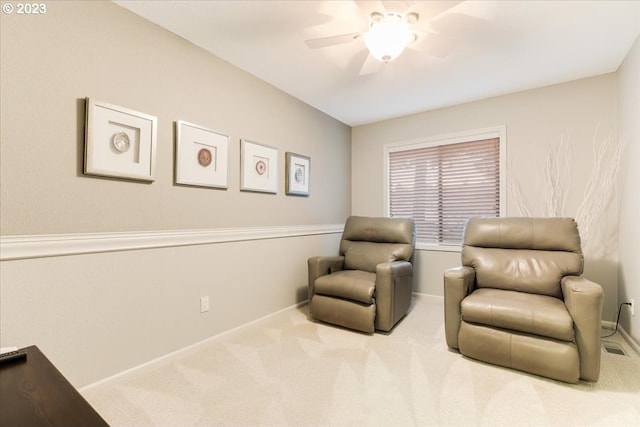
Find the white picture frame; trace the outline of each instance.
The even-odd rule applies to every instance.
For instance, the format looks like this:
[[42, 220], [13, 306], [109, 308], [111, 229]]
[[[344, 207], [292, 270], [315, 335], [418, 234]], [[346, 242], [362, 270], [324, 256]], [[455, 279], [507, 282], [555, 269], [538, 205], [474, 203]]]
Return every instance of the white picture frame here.
[[241, 191], [261, 192], [277, 194], [278, 190], [278, 149], [270, 146], [254, 142], [243, 138], [241, 141]]
[[155, 178], [155, 167], [157, 132], [157, 117], [92, 99], [86, 97], [85, 137], [84, 170], [85, 175], [93, 175], [147, 181], [152, 182]]
[[180, 184], [224, 189], [228, 189], [228, 174], [229, 168], [228, 153], [230, 140], [230, 136], [181, 120], [175, 122], [176, 134], [175, 183]]
[[285, 157], [286, 161], [285, 190], [286, 195], [301, 196], [309, 196], [310, 163], [310, 157], [290, 152], [286, 152]]

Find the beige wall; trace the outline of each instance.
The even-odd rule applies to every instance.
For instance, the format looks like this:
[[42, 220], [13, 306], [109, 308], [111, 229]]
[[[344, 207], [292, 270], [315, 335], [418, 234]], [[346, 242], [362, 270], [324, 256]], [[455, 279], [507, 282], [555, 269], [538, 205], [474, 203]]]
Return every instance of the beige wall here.
[[[506, 125], [507, 135], [507, 164], [524, 196], [524, 202], [533, 215], [542, 216], [546, 214], [543, 208], [547, 197], [543, 183], [543, 173], [549, 147], [557, 148], [563, 138], [568, 142], [572, 165], [563, 184], [567, 199], [564, 215], [575, 216], [594, 162], [592, 140], [598, 146], [607, 137], [616, 136], [616, 74], [607, 74], [601, 76], [451, 107], [358, 127], [352, 129], [352, 214], [367, 215], [384, 215], [383, 196], [383, 147], [385, 143], [452, 134], [463, 131]], [[613, 320], [617, 297], [616, 247], [617, 237], [616, 202], [611, 207], [602, 220], [591, 251], [586, 253], [585, 276], [602, 284], [605, 291], [604, 320]], [[419, 250], [416, 259], [418, 274], [415, 284], [415, 291], [438, 295], [442, 295], [442, 272], [447, 268], [459, 264], [459, 253]], [[507, 215], [517, 215], [513, 198], [507, 197]]]
[[640, 240], [640, 199], [638, 195], [638, 185], [640, 181], [640, 117], [640, 40], [638, 38], [618, 72], [618, 89], [619, 133], [627, 142], [625, 154], [623, 160], [621, 178], [622, 195], [621, 200], [620, 215], [619, 262], [619, 288], [618, 303], [626, 302], [633, 298], [635, 302], [635, 317], [630, 317], [630, 312], [626, 307], [621, 315], [621, 323], [624, 328], [634, 339], [636, 343], [640, 343], [640, 264], [638, 260], [638, 248]]
[[[338, 234], [154, 249], [40, 258], [2, 262], [2, 285], [0, 289], [0, 313], [2, 346], [17, 346], [38, 345], [74, 385], [80, 387], [113, 375], [306, 300], [307, 296], [307, 257], [319, 254], [333, 254], [339, 243]], [[210, 296], [210, 311], [200, 314], [200, 296]]]
[[[63, 234], [57, 242], [66, 246], [68, 233], [137, 233], [143, 231], [240, 229], [284, 227], [284, 237], [189, 246], [2, 261], [0, 283], [0, 346], [37, 344], [76, 386], [83, 386], [292, 305], [306, 299], [306, 257], [336, 252], [339, 233], [287, 237], [286, 229], [314, 225], [342, 224], [350, 212], [350, 128], [111, 2], [48, 2], [46, 16], [1, 15], [1, 66], [0, 229], [3, 239], [24, 235]], [[85, 96], [158, 116], [158, 149], [156, 181], [151, 184], [83, 176], [82, 171]], [[231, 135], [229, 190], [221, 190], [173, 185], [173, 125], [181, 119]], [[239, 192], [240, 137], [279, 147], [280, 173], [278, 195]], [[311, 197], [305, 198], [284, 195], [284, 152], [291, 151], [311, 157]], [[211, 299], [211, 311], [201, 315], [198, 299], [207, 294]], [[76, 247], [93, 240], [83, 235]]]
[[[45, 15], [34, 17], [2, 14], [2, 113], [1, 230], [3, 235], [207, 228], [266, 225], [342, 223], [350, 211], [350, 168], [349, 127], [337, 121], [111, 2], [52, 2]], [[82, 176], [84, 97], [91, 98], [158, 116], [158, 148], [156, 182], [149, 184]], [[184, 120], [230, 135], [230, 185], [227, 191], [173, 185], [174, 125], [175, 120]], [[240, 137], [279, 147], [280, 176], [278, 196], [239, 192]], [[284, 193], [284, 155], [287, 150], [311, 157], [311, 198], [287, 197]]]

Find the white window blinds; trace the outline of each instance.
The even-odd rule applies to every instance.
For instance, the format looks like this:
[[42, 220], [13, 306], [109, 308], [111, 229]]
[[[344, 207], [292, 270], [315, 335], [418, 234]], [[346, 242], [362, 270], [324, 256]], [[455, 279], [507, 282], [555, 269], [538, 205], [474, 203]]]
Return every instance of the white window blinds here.
[[461, 244], [464, 226], [468, 218], [475, 216], [487, 216], [498, 217], [500, 213], [500, 138], [487, 139], [389, 152], [388, 167], [389, 212], [391, 217], [411, 217], [416, 221], [417, 241], [421, 243], [433, 243], [446, 245]]

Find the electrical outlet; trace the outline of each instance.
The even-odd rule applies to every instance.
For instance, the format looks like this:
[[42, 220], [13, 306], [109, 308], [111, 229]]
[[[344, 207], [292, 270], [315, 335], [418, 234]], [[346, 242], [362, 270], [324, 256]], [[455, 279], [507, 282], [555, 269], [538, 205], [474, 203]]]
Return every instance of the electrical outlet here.
[[201, 313], [207, 312], [208, 311], [210, 307], [209, 296], [202, 296], [200, 300], [200, 305]]
[[635, 310], [634, 299], [630, 299], [630, 306], [631, 316], [634, 317], [635, 317]]

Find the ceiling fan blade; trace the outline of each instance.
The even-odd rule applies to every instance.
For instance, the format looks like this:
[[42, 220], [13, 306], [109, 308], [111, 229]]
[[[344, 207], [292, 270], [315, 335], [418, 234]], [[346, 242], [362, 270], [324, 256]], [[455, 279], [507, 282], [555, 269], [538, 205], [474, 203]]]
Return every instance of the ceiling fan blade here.
[[359, 75], [365, 75], [372, 74], [377, 72], [381, 69], [384, 64], [376, 59], [369, 53], [363, 64], [360, 70]]
[[448, 11], [451, 11], [460, 6], [458, 5], [464, 2], [460, 0], [449, 0], [445, 1], [428, 1], [423, 2], [417, 1], [413, 1], [411, 7], [413, 9], [417, 12], [419, 12], [423, 21], [427, 22], [439, 16]]
[[382, 0], [381, 2], [383, 6], [386, 11], [393, 11], [403, 13], [411, 7], [414, 2], [410, 1], [398, 0]]
[[353, 41], [357, 39], [362, 33], [351, 33], [347, 34], [327, 37], [305, 40], [306, 45], [310, 48], [313, 49], [321, 48], [339, 44], [348, 43]]
[[378, 0], [374, 1], [362, 1], [354, 0], [354, 2], [368, 19], [374, 13], [380, 13], [384, 14], [386, 10], [382, 2]]

